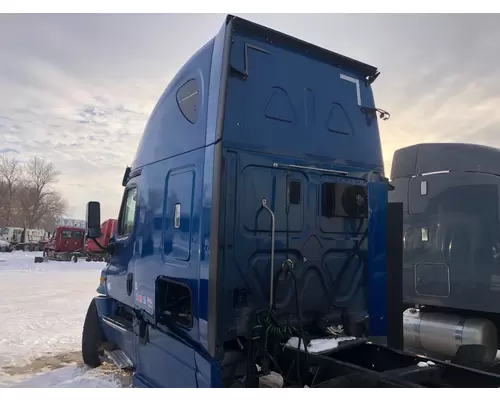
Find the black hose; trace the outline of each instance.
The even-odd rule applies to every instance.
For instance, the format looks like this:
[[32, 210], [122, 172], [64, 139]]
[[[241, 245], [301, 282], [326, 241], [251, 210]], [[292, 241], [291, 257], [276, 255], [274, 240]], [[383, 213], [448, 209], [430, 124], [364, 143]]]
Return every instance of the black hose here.
[[309, 344], [306, 337], [303, 325], [301, 310], [298, 292], [297, 280], [295, 275], [292, 269], [289, 269], [288, 272], [291, 275], [294, 282], [295, 296], [297, 317], [299, 326], [300, 334], [298, 342], [297, 351], [297, 373], [300, 385], [302, 386], [303, 383], [300, 371], [300, 348], [303, 341], [304, 344], [304, 349], [306, 365], [306, 371], [308, 366], [308, 352], [307, 348]]
[[[359, 253], [361, 245], [368, 236], [368, 227], [363, 233], [360, 239], [354, 245], [349, 251], [349, 254], [341, 268], [339, 273], [336, 277], [333, 293], [335, 299], [338, 291], [342, 282], [342, 278], [347, 270], [349, 265], [354, 257]], [[356, 236], [359, 234], [364, 223], [364, 218], [360, 222], [360, 223], [356, 232]]]

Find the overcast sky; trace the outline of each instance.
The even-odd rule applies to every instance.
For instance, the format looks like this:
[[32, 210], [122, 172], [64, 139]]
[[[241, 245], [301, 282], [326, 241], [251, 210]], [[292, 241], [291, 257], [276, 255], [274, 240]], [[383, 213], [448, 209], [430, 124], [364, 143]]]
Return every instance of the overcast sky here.
[[[147, 118], [168, 82], [188, 58], [217, 32], [223, 21], [224, 15], [0, 15], [0, 153], [9, 153], [23, 160], [35, 155], [54, 162], [62, 173], [58, 186], [70, 203], [72, 216], [84, 217], [86, 201], [98, 200], [102, 203], [102, 219], [116, 217], [122, 193], [121, 180], [125, 166], [131, 163]], [[343, 15], [339, 14], [291, 15], [241, 15], [241, 16], [378, 67], [382, 73], [374, 85], [376, 105], [392, 113], [392, 119], [380, 122], [387, 176], [393, 151], [400, 147], [424, 141], [456, 141], [477, 143], [500, 147], [498, 128], [500, 98], [500, 15]]]

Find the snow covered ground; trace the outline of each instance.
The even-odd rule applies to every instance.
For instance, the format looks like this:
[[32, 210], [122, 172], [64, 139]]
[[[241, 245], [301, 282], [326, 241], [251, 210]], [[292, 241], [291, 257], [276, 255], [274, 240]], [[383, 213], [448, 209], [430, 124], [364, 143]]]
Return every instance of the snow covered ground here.
[[96, 370], [90, 370], [82, 365], [80, 352], [82, 328], [87, 308], [99, 283], [100, 272], [105, 263], [80, 261], [76, 263], [51, 261], [35, 264], [34, 257], [42, 253], [16, 251], [11, 253], [0, 253], [0, 387], [12, 386], [33, 387], [119, 387], [127, 384], [127, 378], [110, 366], [105, 366]]

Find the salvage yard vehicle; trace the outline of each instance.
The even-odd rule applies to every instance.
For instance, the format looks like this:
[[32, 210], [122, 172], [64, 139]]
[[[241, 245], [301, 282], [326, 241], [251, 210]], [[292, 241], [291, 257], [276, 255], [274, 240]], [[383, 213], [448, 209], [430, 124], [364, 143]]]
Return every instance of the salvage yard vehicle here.
[[23, 228], [15, 227], [5, 227], [0, 229], [0, 238], [13, 244], [17, 244], [21, 241], [21, 237], [23, 230]]
[[[92, 299], [85, 320], [82, 337], [82, 353], [85, 364], [97, 368], [105, 359], [133, 371], [133, 385], [139, 387], [500, 387], [500, 376], [402, 352], [402, 203], [388, 203], [389, 184], [385, 178], [377, 116], [387, 119], [388, 114], [375, 106], [371, 86], [379, 74], [376, 68], [236, 17], [228, 16], [220, 31], [183, 66], [162, 95], [145, 128], [134, 162], [126, 169], [122, 183], [125, 188], [116, 233], [106, 249], [111, 258], [101, 274], [98, 295]], [[99, 202], [87, 203], [87, 237], [101, 237]]]
[[13, 251], [13, 247], [11, 243], [5, 240], [1, 239], [0, 240], [0, 252], [9, 252], [9, 253]]
[[79, 257], [83, 256], [83, 252], [85, 229], [76, 227], [60, 226], [55, 229], [55, 230], [48, 242], [43, 249], [43, 258], [61, 261], [68, 261], [77, 262], [78, 258]]
[[0, 239], [4, 240], [10, 243], [15, 250], [32, 251], [38, 251], [42, 250], [46, 243], [45, 239], [46, 235], [45, 231], [42, 229], [27, 229], [15, 227], [6, 227], [0, 229]]

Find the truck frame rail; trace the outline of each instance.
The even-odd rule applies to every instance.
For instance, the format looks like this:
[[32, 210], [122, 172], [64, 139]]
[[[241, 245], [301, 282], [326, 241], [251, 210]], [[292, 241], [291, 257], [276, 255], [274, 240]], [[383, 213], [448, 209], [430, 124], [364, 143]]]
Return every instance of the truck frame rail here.
[[[336, 350], [329, 354], [308, 354], [300, 353], [300, 363], [303, 375], [308, 377], [304, 380], [308, 386], [320, 388], [347, 387], [378, 387], [435, 388], [439, 387], [468, 388], [495, 388], [500, 387], [500, 375], [484, 371], [407, 353], [372, 343], [368, 342], [360, 345]], [[293, 365], [296, 358], [297, 349], [284, 349], [282, 356], [288, 358]]]

